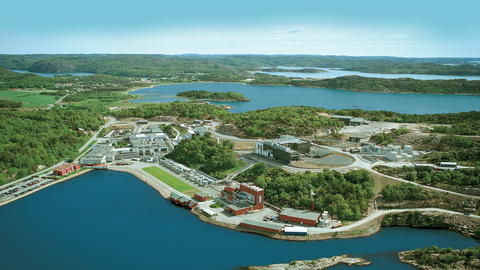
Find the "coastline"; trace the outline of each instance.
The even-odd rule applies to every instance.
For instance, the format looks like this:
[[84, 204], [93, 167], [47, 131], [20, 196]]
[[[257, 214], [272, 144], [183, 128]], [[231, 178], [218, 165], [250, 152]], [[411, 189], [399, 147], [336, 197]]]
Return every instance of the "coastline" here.
[[[126, 93], [130, 93], [132, 91], [143, 89], [152, 88], [159, 85], [170, 85], [183, 84], [206, 83], [225, 83], [240, 84], [256, 86], [287, 86], [296, 87], [311, 88], [324, 89], [339, 90], [352, 92], [367, 93], [375, 93], [384, 94], [382, 93], [391, 94], [417, 94], [440, 95], [457, 95], [476, 96], [480, 97], [480, 92], [479, 94], [469, 93], [432, 93], [428, 92], [424, 93], [412, 92], [404, 92], [386, 91], [382, 92], [374, 91], [369, 91], [357, 90], [347, 89], [335, 88], [335, 89], [323, 87], [307, 86], [300, 86], [281, 84], [251, 84], [243, 82], [213, 82], [203, 81], [201, 82], [191, 82], [173, 83], [169, 83], [152, 85], [148, 87], [142, 87], [126, 91]], [[225, 100], [212, 100], [215, 101], [223, 101]]]
[[[244, 227], [237, 224], [228, 223], [216, 220], [215, 218], [209, 218], [203, 215], [198, 209], [195, 208], [190, 210], [192, 214], [196, 215], [201, 220], [210, 224], [226, 228], [243, 232], [257, 234], [274, 239], [281, 240], [302, 242], [311, 241], [317, 241], [333, 239], [344, 239], [366, 237], [370, 236], [380, 231], [382, 227], [382, 222], [387, 214], [383, 214], [369, 221], [354, 228], [354, 230], [329, 232], [314, 234], [309, 234], [305, 236], [286, 235], [282, 234]], [[168, 200], [173, 189], [164, 183], [152, 178], [150, 179], [149, 175], [144, 174], [138, 171], [126, 168], [115, 167], [108, 170], [127, 172], [133, 175], [159, 192], [161, 196]], [[66, 181], [91, 171], [94, 169], [86, 169], [44, 186], [33, 191], [0, 203], [0, 207], [7, 204], [30, 195], [38, 191], [55, 184]], [[404, 224], [394, 225], [395, 226], [418, 228], [417, 226], [411, 226]], [[449, 226], [448, 230], [459, 233], [453, 226]], [[409, 209], [402, 209], [408, 213]], [[466, 235], [467, 237], [471, 237], [470, 235]]]
[[4, 201], [0, 203], [0, 207], [8, 204], [17, 200], [28, 196], [34, 193], [43, 189], [62, 182], [69, 180], [73, 178], [84, 174], [91, 171], [93, 169], [86, 169], [75, 173], [71, 175], [69, 175], [64, 178], [54, 182], [50, 183], [32, 191], [19, 196], [6, 201]]

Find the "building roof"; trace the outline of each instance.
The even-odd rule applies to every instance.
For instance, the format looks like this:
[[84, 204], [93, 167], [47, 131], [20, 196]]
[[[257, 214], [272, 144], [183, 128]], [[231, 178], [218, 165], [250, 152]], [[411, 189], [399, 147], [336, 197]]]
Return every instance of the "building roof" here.
[[65, 169], [67, 169], [71, 167], [77, 166], [79, 164], [73, 163], [66, 163], [68, 164], [64, 164], [58, 167], [54, 168], [54, 171], [61, 171]]
[[186, 197], [181, 197], [178, 201], [182, 203], [186, 203], [186, 202], [190, 201], [190, 199]]
[[201, 197], [206, 197], [210, 195], [201, 192], [197, 192], [197, 193], [194, 194], [197, 195]]
[[365, 122], [365, 119], [361, 118], [354, 118], [349, 121], [351, 122], [361, 122], [361, 123]]
[[196, 204], [199, 204], [197, 202], [192, 200], [192, 201], [189, 202], [188, 206], [191, 207]]
[[281, 215], [284, 215], [292, 217], [299, 218], [307, 220], [315, 220], [315, 221], [319, 219], [321, 215], [321, 213], [318, 213], [309, 211], [292, 209], [293, 208], [285, 208], [281, 213]]
[[272, 229], [280, 231], [284, 226], [285, 225], [271, 222], [265, 222], [252, 220], [248, 219], [245, 219], [240, 223], [241, 225], [246, 224], [260, 227]]
[[367, 135], [351, 135], [350, 138], [356, 138], [363, 139], [369, 136]]
[[182, 197], [180, 194], [173, 192], [171, 194], [171, 198], [175, 200], [177, 200]]
[[251, 206], [253, 205], [242, 204], [234, 205], [236, 204], [231, 204], [227, 205], [227, 207], [235, 211], [238, 211], [244, 209], [253, 207]]
[[213, 211], [208, 209], [203, 209], [201, 210], [211, 216], [215, 215], [217, 214]]

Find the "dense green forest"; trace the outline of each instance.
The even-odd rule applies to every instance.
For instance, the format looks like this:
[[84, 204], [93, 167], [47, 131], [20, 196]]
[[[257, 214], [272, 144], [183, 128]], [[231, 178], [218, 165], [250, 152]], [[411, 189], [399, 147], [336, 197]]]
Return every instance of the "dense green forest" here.
[[[299, 55], [286, 56], [282, 55], [180, 55], [176, 56], [162, 55], [146, 55], [102, 54], [73, 55], [0, 55], [0, 67], [9, 69], [26, 70], [33, 72], [57, 73], [66, 72], [86, 72], [131, 77], [160, 77], [195, 78], [195, 74], [203, 75], [218, 74], [228, 74], [233, 79], [237, 80], [244, 76], [246, 70], [257, 70], [262, 67], [276, 67], [280, 66], [295, 67], [340, 68], [359, 71], [382, 73], [406, 73], [450, 75], [480, 75], [480, 66], [470, 64], [480, 59], [476, 58], [409, 58], [387, 57], [361, 57], [339, 56]], [[229, 81], [227, 76], [217, 76], [212, 79], [218, 78], [222, 81]]]
[[423, 267], [429, 267], [428, 269], [480, 269], [480, 246], [467, 248], [462, 250], [453, 250], [451, 247], [440, 249], [436, 246], [431, 246], [427, 248], [423, 248], [405, 252], [404, 257], [405, 260], [413, 261]]
[[181, 92], [177, 93], [177, 96], [192, 98], [199, 99], [213, 100], [226, 101], [250, 101], [250, 100], [246, 98], [246, 97], [239, 93], [231, 92], [209, 92], [202, 90], [191, 90], [193, 91], [189, 91]]
[[219, 144], [207, 134], [203, 136], [195, 136], [189, 140], [182, 140], [178, 146], [166, 156], [168, 158], [192, 168], [198, 168], [201, 170], [218, 179], [223, 179], [227, 176], [223, 172], [236, 166], [237, 162], [233, 150], [233, 143], [227, 140]]
[[370, 200], [374, 194], [373, 188], [374, 182], [367, 170], [354, 170], [344, 174], [326, 169], [322, 172], [316, 173], [312, 173], [308, 171], [304, 174], [298, 173], [294, 174], [286, 171], [279, 167], [269, 169], [265, 163], [256, 163], [253, 167], [244, 172], [240, 173], [235, 179], [241, 182], [252, 182], [256, 185], [263, 188], [265, 193], [265, 200], [279, 207], [309, 208], [311, 204], [311, 189], [315, 193], [314, 198], [316, 210], [321, 211], [325, 210], [332, 214], [338, 215], [341, 220], [359, 220], [368, 208]]
[[426, 192], [421, 188], [415, 185], [408, 183], [401, 183], [394, 185], [388, 185], [383, 188], [381, 193], [384, 201], [389, 202], [400, 202], [404, 200], [426, 200], [432, 198], [432, 196], [436, 196], [438, 194], [430, 192]]
[[4, 100], [0, 100], [0, 108], [18, 108], [22, 107], [23, 103], [21, 102], [12, 101]]
[[469, 81], [464, 79], [446, 80], [420, 80], [408, 78], [389, 79], [383, 78], [375, 78], [356, 76], [346, 76], [328, 79], [308, 79], [300, 80], [293, 78], [289, 78], [281, 76], [275, 76], [266, 74], [256, 73], [255, 79], [250, 83], [256, 85], [288, 85], [300, 87], [312, 87], [336, 89], [340, 89], [352, 91], [367, 92], [379, 92], [383, 93], [387, 92], [400, 93], [412, 93], [451, 94], [480, 94], [480, 80], [475, 80]]
[[80, 128], [87, 130], [98, 130], [99, 126], [103, 124], [101, 117], [96, 114], [76, 111], [72, 112], [60, 110], [21, 111], [11, 110], [0, 110], [0, 150], [0, 184], [4, 184], [8, 182], [28, 175], [37, 171], [39, 165], [50, 166], [68, 157], [76, 157], [78, 154], [78, 149], [90, 138], [86, 133], [77, 130]]

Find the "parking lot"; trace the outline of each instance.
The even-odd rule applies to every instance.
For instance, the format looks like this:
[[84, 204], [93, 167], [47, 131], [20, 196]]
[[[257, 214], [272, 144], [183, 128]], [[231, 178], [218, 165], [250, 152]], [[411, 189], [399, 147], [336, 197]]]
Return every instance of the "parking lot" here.
[[54, 182], [58, 179], [38, 178], [32, 178], [34, 179], [25, 180], [17, 183], [11, 186], [4, 188], [0, 190], [0, 202], [6, 201], [17, 197], [33, 191], [39, 188]]

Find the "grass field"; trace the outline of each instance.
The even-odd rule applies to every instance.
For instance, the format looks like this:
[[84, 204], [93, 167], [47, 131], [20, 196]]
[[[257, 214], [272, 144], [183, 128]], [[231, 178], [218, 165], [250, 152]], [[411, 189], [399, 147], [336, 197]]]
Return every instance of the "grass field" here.
[[200, 192], [197, 189], [180, 180], [157, 167], [151, 166], [153, 167], [149, 167], [143, 168], [143, 170], [160, 180], [176, 190], [188, 196], [193, 197], [195, 193]]
[[232, 173], [242, 168], [247, 165], [247, 162], [246, 162], [242, 160], [237, 160], [237, 162], [236, 166], [232, 168], [225, 171], [225, 172], [227, 175]]
[[58, 96], [48, 95], [40, 95], [40, 91], [18, 91], [2, 90], [0, 93], [0, 98], [5, 98], [11, 101], [19, 101], [24, 103], [22, 108], [44, 108], [48, 107], [48, 104], [52, 104], [56, 102]]

